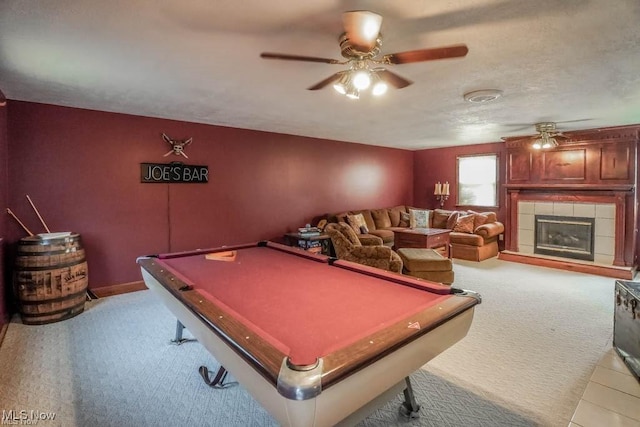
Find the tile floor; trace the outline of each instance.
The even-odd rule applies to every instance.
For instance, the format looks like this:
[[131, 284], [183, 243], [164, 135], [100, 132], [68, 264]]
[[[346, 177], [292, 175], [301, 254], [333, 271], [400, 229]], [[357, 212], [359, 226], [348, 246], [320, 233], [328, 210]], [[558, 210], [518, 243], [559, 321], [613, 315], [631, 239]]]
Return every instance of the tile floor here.
[[640, 383], [622, 361], [615, 351], [611, 349], [603, 357], [596, 366], [584, 393], [569, 424], [569, 427], [640, 427]]

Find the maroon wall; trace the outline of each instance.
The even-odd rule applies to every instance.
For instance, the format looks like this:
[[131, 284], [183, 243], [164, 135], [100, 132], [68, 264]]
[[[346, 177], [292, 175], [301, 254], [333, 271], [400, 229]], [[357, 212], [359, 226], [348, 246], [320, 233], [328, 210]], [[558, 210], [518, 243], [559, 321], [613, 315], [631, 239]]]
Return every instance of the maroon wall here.
[[[90, 288], [141, 280], [135, 260], [140, 255], [276, 238], [322, 214], [350, 209], [388, 206], [413, 202], [413, 153], [408, 151], [254, 131], [14, 101], [9, 101], [8, 116], [9, 194], [8, 204], [35, 234], [44, 230], [25, 197], [30, 196], [52, 231], [73, 231], [81, 234], [88, 258]], [[144, 162], [166, 163], [180, 160], [188, 164], [209, 165], [209, 184], [141, 184], [139, 163]], [[193, 143], [185, 149], [189, 159], [162, 156], [171, 148], [160, 138], [163, 132], [176, 139], [193, 137]], [[8, 221], [8, 241], [14, 244], [26, 234], [14, 221]]]
[[[4, 210], [0, 214], [0, 239], [5, 239], [7, 228], [6, 216], [4, 209], [7, 206], [8, 188], [8, 183], [7, 152], [8, 148], [7, 133], [7, 109], [6, 105], [0, 105], [0, 206]], [[7, 286], [8, 281], [5, 275], [6, 270], [3, 252], [4, 241], [0, 241], [0, 328], [8, 322], [9, 312], [6, 305], [8, 300], [9, 286]], [[4, 104], [4, 96], [0, 90], [0, 104]]]
[[[446, 201], [443, 208], [453, 210], [471, 208], [466, 206], [457, 206], [457, 156], [465, 155], [486, 154], [497, 153], [499, 157], [499, 184], [504, 184], [506, 169], [506, 153], [504, 143], [489, 143], [464, 146], [422, 150], [414, 152], [414, 204], [419, 207], [433, 208], [440, 207], [433, 194], [435, 182], [450, 182], [450, 198]], [[499, 218], [503, 223], [506, 215], [505, 200], [505, 195], [501, 186], [498, 191], [498, 198], [499, 208], [497, 212]]]

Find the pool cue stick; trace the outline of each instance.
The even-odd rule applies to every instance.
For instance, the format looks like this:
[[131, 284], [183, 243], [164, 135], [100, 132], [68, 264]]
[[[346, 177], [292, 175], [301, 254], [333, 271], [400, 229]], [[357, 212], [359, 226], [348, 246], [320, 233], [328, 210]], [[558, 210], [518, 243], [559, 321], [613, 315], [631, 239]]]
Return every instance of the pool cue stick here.
[[29, 195], [26, 195], [26, 197], [31, 205], [33, 209], [37, 215], [42, 224], [47, 232], [50, 233], [50, 230], [44, 221], [39, 212], [32, 201]]
[[8, 208], [6, 210], [8, 214], [12, 216], [22, 227], [22, 228], [31, 236], [35, 235], [22, 223], [12, 211]]

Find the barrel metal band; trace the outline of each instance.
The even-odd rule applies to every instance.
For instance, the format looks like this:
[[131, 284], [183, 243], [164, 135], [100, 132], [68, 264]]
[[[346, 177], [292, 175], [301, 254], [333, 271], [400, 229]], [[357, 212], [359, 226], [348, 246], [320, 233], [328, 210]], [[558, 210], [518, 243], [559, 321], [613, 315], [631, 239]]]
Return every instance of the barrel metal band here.
[[84, 257], [83, 259], [71, 262], [66, 263], [62, 263], [48, 266], [37, 267], [23, 266], [18, 266], [19, 271], [36, 271], [55, 270], [70, 267], [81, 264], [87, 262]]
[[[85, 294], [86, 290], [81, 290], [81, 291], [61, 297], [51, 299], [32, 301], [26, 300], [21, 300], [20, 303], [22, 305], [38, 305], [64, 301], [79, 297]], [[61, 310], [64, 311], [66, 310]]]
[[39, 251], [28, 251], [18, 250], [17, 255], [20, 256], [25, 256], [29, 257], [38, 256], [42, 256], [46, 255], [46, 256], [66, 254], [78, 252], [83, 249], [74, 247], [73, 248], [69, 248], [61, 250]]

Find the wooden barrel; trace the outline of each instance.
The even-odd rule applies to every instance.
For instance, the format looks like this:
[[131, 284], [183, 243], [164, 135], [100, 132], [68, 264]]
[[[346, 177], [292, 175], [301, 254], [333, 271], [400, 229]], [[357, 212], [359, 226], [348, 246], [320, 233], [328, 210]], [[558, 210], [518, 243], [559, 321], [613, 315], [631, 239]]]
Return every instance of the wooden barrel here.
[[80, 235], [71, 233], [65, 236], [60, 236], [61, 232], [48, 235], [26, 237], [20, 240], [15, 264], [14, 281], [14, 288], [19, 304], [19, 310], [24, 324], [42, 324], [51, 323], [67, 319], [82, 313], [86, 297], [86, 290], [88, 282], [88, 271], [84, 250], [81, 244]]

